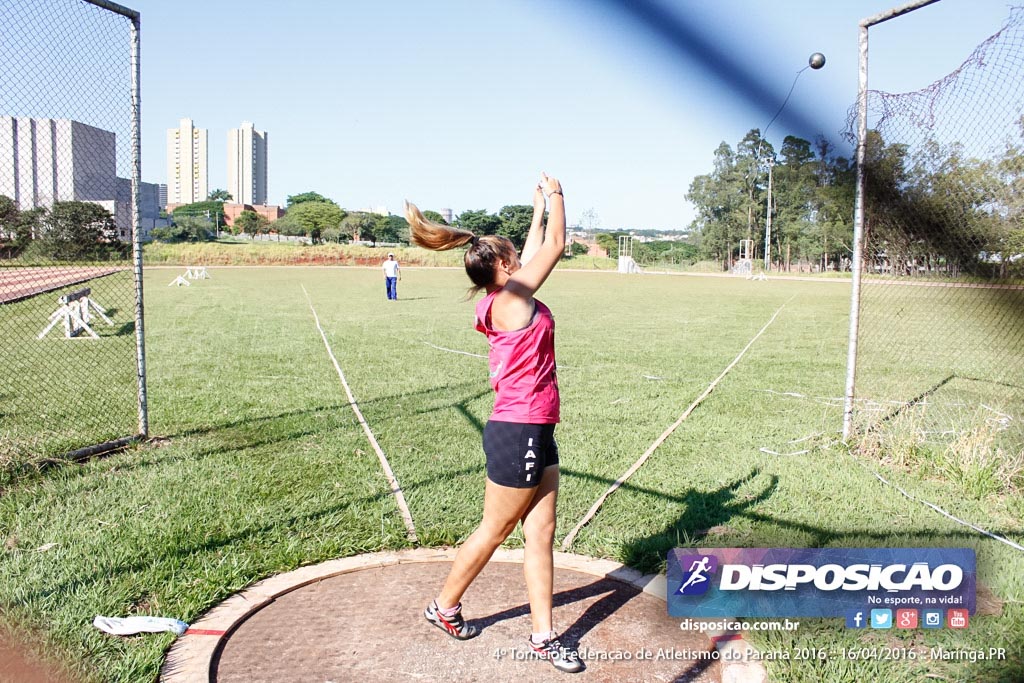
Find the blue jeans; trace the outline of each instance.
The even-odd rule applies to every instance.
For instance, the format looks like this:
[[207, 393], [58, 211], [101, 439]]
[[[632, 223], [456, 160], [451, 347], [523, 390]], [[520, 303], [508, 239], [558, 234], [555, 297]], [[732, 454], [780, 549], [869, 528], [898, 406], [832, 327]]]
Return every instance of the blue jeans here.
[[386, 292], [388, 300], [397, 300], [397, 277], [385, 277], [386, 285]]

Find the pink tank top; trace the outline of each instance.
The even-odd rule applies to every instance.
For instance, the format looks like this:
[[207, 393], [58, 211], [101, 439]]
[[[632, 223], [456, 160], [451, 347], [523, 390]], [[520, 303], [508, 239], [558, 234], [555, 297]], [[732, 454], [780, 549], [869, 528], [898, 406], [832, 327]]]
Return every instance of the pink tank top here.
[[535, 298], [535, 315], [528, 326], [514, 331], [497, 331], [491, 325], [490, 312], [494, 297], [502, 290], [498, 289], [484, 297], [476, 306], [476, 329], [486, 335], [489, 345], [489, 368], [490, 382], [497, 394], [491, 420], [535, 424], [551, 424], [560, 422], [560, 403], [556, 372], [554, 346], [554, 320], [549, 308]]

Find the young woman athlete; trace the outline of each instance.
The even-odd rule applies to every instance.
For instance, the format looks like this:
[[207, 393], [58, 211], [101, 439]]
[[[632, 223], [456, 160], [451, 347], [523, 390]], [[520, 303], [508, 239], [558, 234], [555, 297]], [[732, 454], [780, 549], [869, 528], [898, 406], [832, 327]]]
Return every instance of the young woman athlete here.
[[[554, 353], [554, 322], [550, 309], [533, 297], [563, 255], [565, 244], [565, 217], [564, 200], [559, 180], [543, 175], [534, 192], [532, 221], [520, 260], [510, 239], [494, 235], [477, 236], [468, 231], [432, 223], [411, 203], [405, 208], [413, 242], [431, 250], [445, 250], [468, 245], [464, 265], [475, 291], [486, 290], [486, 296], [476, 304], [476, 329], [485, 334], [489, 344], [490, 381], [496, 393], [494, 409], [482, 435], [487, 471], [482, 522], [459, 549], [441, 593], [425, 610], [425, 619], [459, 640], [473, 638], [479, 631], [462, 618], [460, 601], [465, 591], [520, 520], [525, 538], [524, 570], [532, 618], [531, 648], [559, 670], [574, 673], [584, 668], [575, 649], [563, 646], [552, 626], [553, 556], [556, 502], [559, 478], [558, 451], [554, 436], [560, 408]], [[544, 228], [545, 198], [549, 205], [549, 218]]]

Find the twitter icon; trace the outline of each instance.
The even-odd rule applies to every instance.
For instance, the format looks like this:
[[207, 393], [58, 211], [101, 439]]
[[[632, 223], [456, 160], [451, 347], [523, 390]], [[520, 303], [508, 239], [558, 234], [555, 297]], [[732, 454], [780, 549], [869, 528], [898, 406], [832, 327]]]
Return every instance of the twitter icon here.
[[871, 627], [875, 629], [888, 629], [892, 628], [892, 609], [872, 609], [870, 615]]

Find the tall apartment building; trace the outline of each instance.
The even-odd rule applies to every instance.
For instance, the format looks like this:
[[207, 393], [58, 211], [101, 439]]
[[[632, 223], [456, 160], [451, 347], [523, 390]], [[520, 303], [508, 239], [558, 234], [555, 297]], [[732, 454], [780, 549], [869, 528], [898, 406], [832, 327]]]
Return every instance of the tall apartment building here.
[[107, 208], [113, 212], [116, 173], [115, 134], [70, 119], [58, 119], [0, 116], [0, 194], [12, 198], [20, 211], [40, 206], [48, 207], [56, 201], [81, 201], [112, 202]]
[[[113, 215], [119, 239], [129, 240], [132, 232], [131, 181], [116, 176], [116, 134], [69, 119], [58, 119], [0, 116], [0, 194], [12, 199], [18, 209], [23, 211], [38, 207], [49, 208], [56, 202], [85, 201], [100, 205]], [[139, 189], [139, 226], [145, 239], [158, 217], [157, 186], [141, 182]]]
[[195, 128], [192, 119], [181, 119], [178, 129], [167, 129], [167, 204], [188, 204], [206, 200], [209, 192], [208, 187], [207, 164], [208, 159], [207, 130]]
[[239, 204], [264, 205], [267, 200], [267, 132], [255, 130], [251, 122], [243, 121], [240, 128], [229, 130], [228, 135], [228, 191], [232, 196], [232, 201]]

